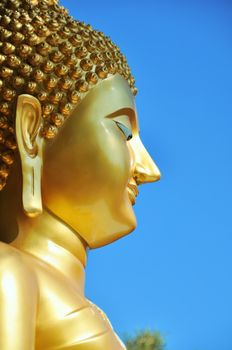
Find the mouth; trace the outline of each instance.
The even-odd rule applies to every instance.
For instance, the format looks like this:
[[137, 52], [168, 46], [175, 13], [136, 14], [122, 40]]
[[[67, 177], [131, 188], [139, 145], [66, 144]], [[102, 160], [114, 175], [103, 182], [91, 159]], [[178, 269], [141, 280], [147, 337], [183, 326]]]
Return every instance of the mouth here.
[[133, 206], [136, 202], [136, 197], [138, 196], [139, 190], [138, 192], [138, 187], [136, 181], [132, 178], [128, 184], [127, 186], [127, 190], [128, 192], [129, 198]]

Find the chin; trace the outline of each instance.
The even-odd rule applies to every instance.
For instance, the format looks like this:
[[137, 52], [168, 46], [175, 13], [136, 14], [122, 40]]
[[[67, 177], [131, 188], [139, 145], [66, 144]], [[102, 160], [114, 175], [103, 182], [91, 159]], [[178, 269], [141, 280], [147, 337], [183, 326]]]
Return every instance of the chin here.
[[88, 242], [88, 244], [90, 249], [100, 248], [101, 247], [107, 245], [116, 241], [126, 236], [131, 233], [136, 229], [137, 225], [137, 223], [135, 215], [133, 210], [131, 206], [131, 210], [130, 215], [127, 216], [127, 221], [125, 222], [126, 221], [119, 223], [119, 221], [115, 227], [115, 222], [112, 221], [112, 223], [105, 234], [102, 234], [102, 232], [95, 233], [95, 238]]
[[90, 249], [98, 248], [109, 244], [129, 234], [134, 231], [137, 225], [136, 219], [131, 201], [127, 197], [122, 200], [118, 201], [118, 205], [109, 206], [103, 201], [97, 203], [97, 210], [91, 206], [84, 216], [82, 212], [73, 210], [73, 206], [63, 204], [59, 205], [58, 201], [54, 201], [51, 205], [47, 205], [47, 208], [67, 225], [82, 237]]

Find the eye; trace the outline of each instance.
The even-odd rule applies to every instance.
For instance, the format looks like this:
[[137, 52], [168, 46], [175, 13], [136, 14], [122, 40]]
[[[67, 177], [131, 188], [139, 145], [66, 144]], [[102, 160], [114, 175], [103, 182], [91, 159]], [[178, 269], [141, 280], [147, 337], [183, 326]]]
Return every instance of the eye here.
[[133, 136], [131, 130], [123, 124], [117, 121], [115, 121], [115, 122], [119, 128], [123, 133], [125, 136], [127, 141], [130, 141], [128, 140], [132, 139]]

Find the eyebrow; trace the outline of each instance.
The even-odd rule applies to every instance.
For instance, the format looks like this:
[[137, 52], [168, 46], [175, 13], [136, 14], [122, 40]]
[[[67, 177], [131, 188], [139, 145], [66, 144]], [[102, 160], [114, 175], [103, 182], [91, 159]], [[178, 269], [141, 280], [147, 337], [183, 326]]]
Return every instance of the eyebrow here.
[[110, 118], [111, 119], [119, 116], [126, 115], [129, 117], [132, 127], [133, 128], [138, 128], [137, 122], [136, 120], [136, 116], [135, 112], [133, 108], [129, 108], [127, 107], [118, 110], [106, 116], [106, 118]]

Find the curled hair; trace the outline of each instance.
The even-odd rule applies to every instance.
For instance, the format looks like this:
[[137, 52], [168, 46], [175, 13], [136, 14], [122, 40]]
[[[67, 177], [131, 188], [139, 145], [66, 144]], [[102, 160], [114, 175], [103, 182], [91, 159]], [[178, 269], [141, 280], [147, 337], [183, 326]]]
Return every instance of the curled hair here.
[[41, 132], [44, 138], [49, 139], [55, 137], [59, 129], [76, 106], [81, 101], [88, 91], [101, 81], [112, 75], [118, 73], [126, 78], [135, 96], [136, 92], [133, 78], [125, 57], [111, 40], [101, 32], [94, 30], [91, 26], [73, 19], [65, 8], [59, 5], [57, 0], [1, 0], [0, 7], [0, 190], [4, 188], [10, 168], [14, 161], [14, 152], [17, 147], [15, 136], [15, 111], [18, 95], [27, 93], [35, 96], [40, 102], [42, 107], [43, 125]]

